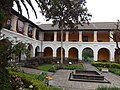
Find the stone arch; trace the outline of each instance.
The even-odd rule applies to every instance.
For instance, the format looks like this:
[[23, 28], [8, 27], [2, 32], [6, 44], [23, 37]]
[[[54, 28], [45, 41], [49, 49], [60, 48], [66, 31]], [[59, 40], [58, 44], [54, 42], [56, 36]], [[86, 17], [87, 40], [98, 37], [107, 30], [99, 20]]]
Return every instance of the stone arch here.
[[47, 57], [53, 57], [53, 51], [51, 47], [46, 47], [44, 50], [44, 56]]
[[[61, 56], [61, 47], [57, 48], [57, 49], [56, 53], [57, 51], [56, 55], [59, 59]], [[63, 57], [65, 57], [65, 51], [63, 47]]]
[[69, 52], [68, 57], [72, 59], [78, 59], [78, 49], [74, 47], [73, 47], [69, 49]]
[[35, 56], [39, 56], [40, 54], [40, 49], [38, 45], [35, 49]]
[[28, 44], [28, 49], [30, 52], [30, 57], [34, 56], [33, 55], [33, 46], [30, 44]]
[[106, 48], [101, 48], [100, 50], [99, 48], [98, 55], [98, 61], [104, 61], [102, 62], [110, 61], [110, 51]]
[[88, 47], [87, 47], [83, 49], [82, 52], [82, 60], [85, 61], [92, 61], [94, 58], [94, 53], [92, 49]]

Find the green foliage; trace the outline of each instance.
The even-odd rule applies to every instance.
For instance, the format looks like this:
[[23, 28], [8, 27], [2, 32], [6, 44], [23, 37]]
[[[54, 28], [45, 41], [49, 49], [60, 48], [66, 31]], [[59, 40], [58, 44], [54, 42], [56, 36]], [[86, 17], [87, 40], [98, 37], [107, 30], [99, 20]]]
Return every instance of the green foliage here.
[[76, 69], [79, 70], [83, 70], [84, 69], [82, 65], [83, 64], [78, 64], [66, 65], [63, 64], [60, 68], [63, 69], [72, 70]]
[[120, 69], [114, 68], [110, 68], [109, 70], [113, 73], [120, 76]]
[[120, 90], [120, 88], [114, 87], [99, 87], [95, 90]]
[[54, 66], [51, 64], [47, 64], [45, 65], [41, 65], [37, 67], [39, 70], [47, 71]]
[[50, 67], [48, 71], [51, 72], [57, 72], [55, 71], [59, 68], [55, 65], [54, 64], [51, 68]]
[[102, 68], [109, 68], [109, 71], [117, 75], [120, 75], [120, 64], [116, 63], [104, 62], [92, 62], [92, 65], [96, 66], [100, 71]]
[[26, 80], [32, 84], [34, 88], [34, 90], [49, 90], [49, 86], [48, 88], [47, 85], [43, 83], [43, 82], [38, 80], [31, 76], [31, 75], [19, 72], [9, 72], [13, 75], [16, 75], [20, 77], [25, 80]]
[[25, 44], [21, 42], [17, 43], [17, 44], [13, 46], [13, 52], [16, 56], [20, 56], [18, 55], [25, 53], [27, 56], [28, 58], [30, 55], [30, 51], [27, 49]]
[[45, 77], [46, 79], [47, 73], [45, 72], [43, 72], [39, 75], [37, 76], [39, 77], [35, 78], [41, 81], [44, 81]]
[[116, 63], [104, 62], [92, 62], [92, 66], [93, 65], [97, 67], [101, 67], [110, 68], [120, 68], [120, 64]]
[[[86, 1], [84, 0], [46, 0], [46, 2], [39, 1], [41, 2], [41, 11], [43, 15], [46, 15], [44, 16], [48, 19], [46, 20], [51, 20], [49, 19], [53, 20], [53, 26], [58, 24], [59, 28], [63, 26], [65, 28], [77, 28], [77, 26], [75, 25], [85, 23], [87, 20], [87, 22], [89, 21], [89, 17], [92, 16], [88, 13], [88, 9], [85, 6]], [[47, 8], [48, 7], [50, 8]]]
[[10, 76], [8, 72], [4, 67], [0, 67], [0, 89], [3, 90], [11, 90], [12, 86], [11, 88], [10, 80]]
[[93, 51], [91, 49], [87, 48], [85, 49], [84, 49], [82, 53], [82, 57], [83, 61], [92, 61], [93, 59]]
[[[24, 52], [23, 49], [19, 49], [21, 50], [16, 49], [16, 47], [17, 46], [17, 48], [18, 48], [21, 47], [16, 45], [13, 45], [11, 41], [10, 42], [7, 38], [3, 38], [5, 39], [0, 40], [0, 88], [2, 88], [4, 90], [4, 89], [7, 90], [11, 89], [10, 80], [10, 76], [8, 70], [6, 68], [8, 65], [8, 61], [12, 59], [13, 58], [12, 55], [15, 54], [16, 55], [17, 53], [17, 56], [19, 52]], [[22, 48], [24, 48], [23, 45]], [[6, 89], [7, 88], [9, 89]]]
[[41, 65], [37, 67], [39, 69], [45, 71], [55, 72], [56, 70], [61, 69], [72, 70], [76, 69], [83, 70], [84, 69], [82, 65], [83, 64], [74, 64], [70, 65], [66, 64], [68, 65], [64, 64], [58, 64], [60, 65], [56, 64], [54, 65], [50, 64], [46, 64], [48, 65]]
[[5, 17], [4, 11], [0, 8], [0, 30], [1, 30], [3, 26], [3, 22], [5, 21], [3, 21]]

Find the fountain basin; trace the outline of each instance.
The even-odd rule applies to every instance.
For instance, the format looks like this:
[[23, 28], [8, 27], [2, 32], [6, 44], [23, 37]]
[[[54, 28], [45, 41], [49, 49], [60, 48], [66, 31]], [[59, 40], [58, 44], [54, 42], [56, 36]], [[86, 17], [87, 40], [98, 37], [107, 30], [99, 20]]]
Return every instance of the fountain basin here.
[[107, 79], [103, 78], [105, 77], [103, 76], [97, 72], [95, 71], [89, 71], [83, 70], [85, 71], [78, 70], [74, 70], [74, 71], [70, 73], [69, 78], [70, 81], [79, 81], [92, 82], [96, 82], [100, 83], [98, 82], [103, 83], [110, 83]]

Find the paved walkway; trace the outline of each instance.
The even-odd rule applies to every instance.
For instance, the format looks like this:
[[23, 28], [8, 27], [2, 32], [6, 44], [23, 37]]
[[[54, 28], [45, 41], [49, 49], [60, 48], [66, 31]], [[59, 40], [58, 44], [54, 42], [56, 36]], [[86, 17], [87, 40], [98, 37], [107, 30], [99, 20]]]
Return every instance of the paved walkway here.
[[[50, 81], [50, 85], [58, 87], [64, 88], [64, 90], [94, 90], [99, 86], [110, 86], [115, 87], [113, 86], [120, 87], [120, 76], [115, 75], [109, 72], [107, 73], [102, 73], [95, 68], [95, 67], [88, 63], [84, 63], [83, 66], [84, 66], [86, 70], [95, 70], [103, 75], [106, 79], [110, 81], [112, 83], [102, 83], [86, 82], [74, 81], [70, 81], [68, 80], [69, 76], [69, 74], [73, 71], [71, 70], [58, 70], [55, 74], [48, 72], [48, 76], [49, 75], [53, 77], [53, 80]], [[42, 72], [44, 71], [37, 70], [26, 68], [22, 68], [25, 72], [30, 73], [38, 74]]]

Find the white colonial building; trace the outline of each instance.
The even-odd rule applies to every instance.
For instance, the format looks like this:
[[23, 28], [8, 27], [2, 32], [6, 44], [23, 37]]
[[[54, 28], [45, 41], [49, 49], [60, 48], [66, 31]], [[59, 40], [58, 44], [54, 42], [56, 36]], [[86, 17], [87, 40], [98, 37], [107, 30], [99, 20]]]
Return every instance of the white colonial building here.
[[[115, 51], [116, 45], [110, 37], [110, 36], [112, 37], [113, 30], [117, 27], [115, 27], [115, 22], [94, 22], [96, 23], [92, 23], [89, 25], [79, 26], [77, 30], [64, 30], [63, 35], [63, 56], [66, 58], [71, 58], [79, 60], [83, 60], [85, 58], [84, 55], [86, 56], [91, 53], [92, 53], [91, 56], [94, 61], [112, 61], [110, 62], [116, 61], [116, 57], [115, 59], [116, 54]], [[28, 48], [31, 52], [31, 57], [41, 55], [45, 57], [60, 57], [61, 55], [61, 36], [60, 29], [56, 26], [53, 27], [49, 24], [47, 24], [37, 25], [32, 22], [24, 17], [19, 17], [18, 13], [17, 12], [13, 10], [12, 13], [11, 17], [8, 21], [5, 28], [2, 29], [2, 33], [11, 40], [17, 41], [21, 41], [29, 44]], [[85, 54], [85, 52], [90, 52]]]

